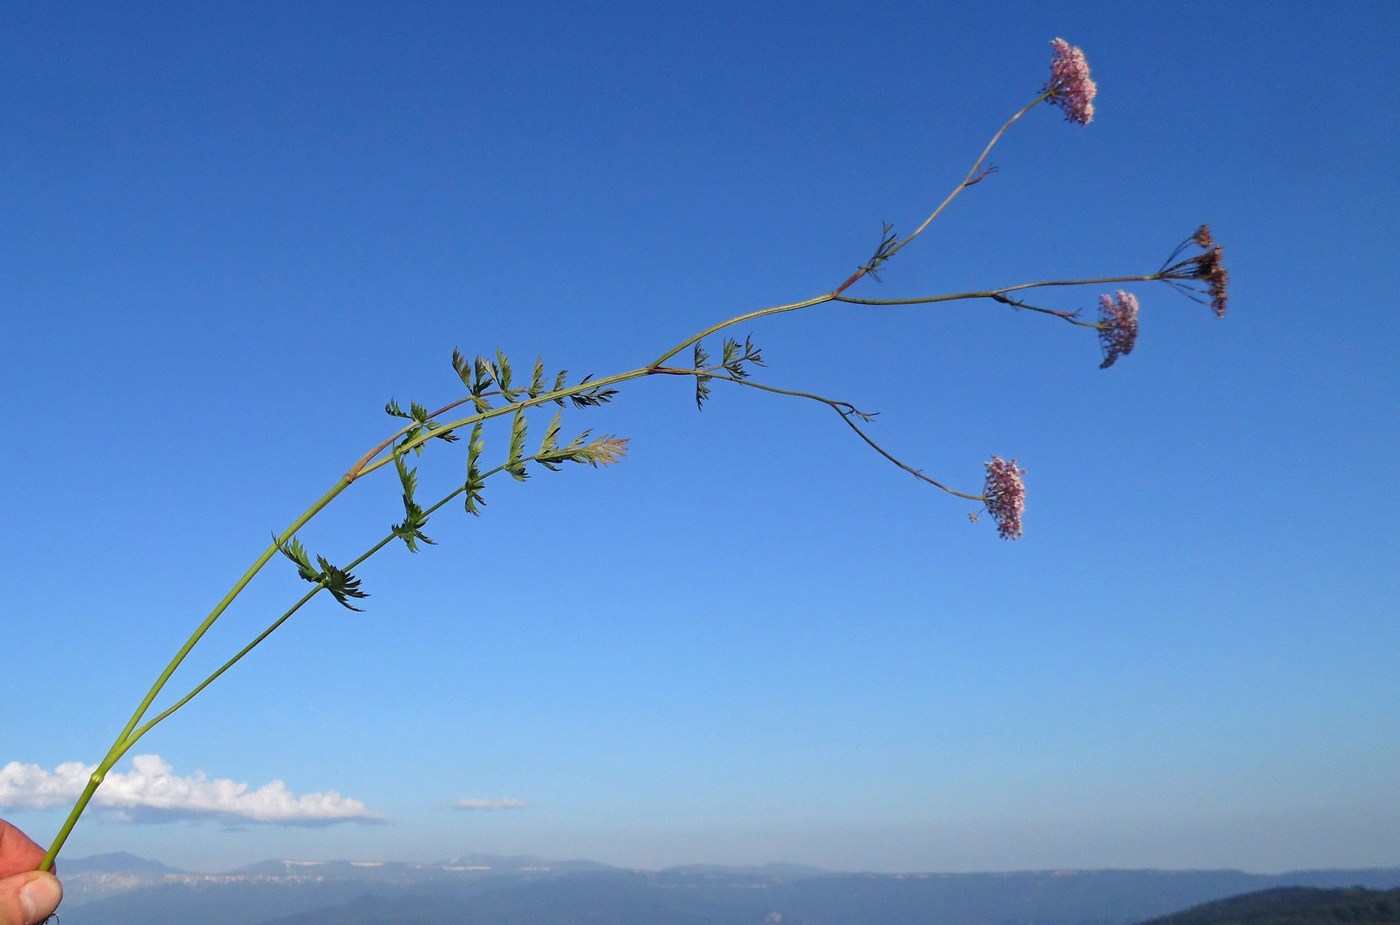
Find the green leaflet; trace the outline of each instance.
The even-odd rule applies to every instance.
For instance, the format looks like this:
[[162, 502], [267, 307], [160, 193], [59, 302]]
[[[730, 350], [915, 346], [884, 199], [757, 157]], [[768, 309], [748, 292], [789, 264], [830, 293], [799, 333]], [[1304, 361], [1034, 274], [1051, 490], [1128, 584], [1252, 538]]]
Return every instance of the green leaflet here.
[[349, 603], [349, 598], [362, 599], [369, 596], [360, 589], [360, 580], [347, 571], [334, 566], [321, 556], [315, 557], [320, 569], [313, 568], [305, 547], [293, 536], [284, 543], [277, 543], [277, 549], [297, 566], [299, 577], [309, 582], [325, 587], [341, 605], [353, 611], [362, 611]]
[[320, 581], [332, 595], [338, 603], [352, 611], [362, 612], [362, 608], [356, 607], [349, 603], [348, 598], [362, 599], [367, 598], [368, 594], [360, 590], [360, 580], [347, 571], [330, 564], [324, 557], [318, 556], [317, 561], [323, 570]]
[[309, 557], [304, 547], [294, 535], [285, 543], [280, 543], [277, 547], [280, 552], [297, 566], [299, 577], [316, 584], [320, 581], [320, 573], [312, 567]]
[[511, 439], [508, 457], [505, 468], [515, 479], [522, 482], [528, 480], [528, 474], [523, 459], [525, 442], [528, 424], [524, 408], [517, 410], [513, 417], [511, 432]]
[[703, 410], [704, 403], [709, 397], [711, 391], [709, 383], [710, 376], [701, 371], [706, 367], [709, 357], [702, 344], [697, 342], [694, 347], [694, 352], [693, 356], [696, 382], [696, 404], [698, 409]]
[[535, 399], [544, 392], [544, 382], [545, 370], [542, 358], [537, 356], [534, 363], [531, 380], [531, 384], [527, 391], [530, 398]]
[[723, 340], [720, 364], [709, 365], [710, 356], [700, 343], [695, 344], [693, 370], [696, 381], [696, 406], [702, 409], [711, 392], [710, 382], [715, 378], [726, 378], [732, 381], [746, 380], [750, 374], [745, 364], [765, 365], [759, 348], [754, 345], [751, 337], [746, 337], [742, 347], [735, 338], [727, 337]]
[[403, 541], [411, 552], [418, 552], [417, 541], [433, 545], [434, 541], [422, 531], [428, 520], [428, 516], [415, 500], [415, 494], [417, 487], [417, 469], [409, 469], [400, 454], [394, 454], [395, 466], [403, 488], [404, 520], [391, 528], [394, 535]]
[[[615, 389], [598, 387], [568, 396], [576, 407], [590, 407], [602, 405], [610, 401], [618, 393]], [[580, 381], [580, 385], [587, 383], [592, 378], [592, 374], [588, 374]]]
[[479, 458], [484, 449], [483, 422], [477, 422], [474, 426], [468, 444], [467, 478], [464, 487], [466, 511], [475, 516], [480, 516], [480, 509], [485, 503], [482, 497], [482, 490], [484, 486], [484, 477], [480, 469]]

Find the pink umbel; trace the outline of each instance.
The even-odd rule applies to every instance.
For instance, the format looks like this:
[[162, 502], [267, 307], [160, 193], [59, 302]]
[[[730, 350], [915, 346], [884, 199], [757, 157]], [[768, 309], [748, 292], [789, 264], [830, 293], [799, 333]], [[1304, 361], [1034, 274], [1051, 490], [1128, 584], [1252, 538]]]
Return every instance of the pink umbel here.
[[1127, 355], [1133, 350], [1138, 333], [1138, 322], [1139, 302], [1133, 294], [1118, 289], [1115, 295], [1103, 294], [1099, 300], [1101, 319], [1098, 324], [1099, 339], [1104, 352], [1104, 358], [1100, 368], [1105, 369], [1113, 365], [1119, 357]]
[[1021, 520], [1025, 505], [1024, 470], [1018, 468], [1015, 460], [1005, 460], [994, 455], [985, 465], [987, 471], [984, 492], [984, 502], [989, 513], [995, 521], [1001, 538], [1011, 540], [1019, 539], [1023, 534]]
[[1053, 53], [1050, 78], [1044, 90], [1050, 95], [1050, 101], [1065, 112], [1067, 120], [1083, 125], [1090, 124], [1094, 115], [1094, 101], [1097, 91], [1096, 83], [1091, 79], [1089, 67], [1081, 49], [1070, 45], [1061, 38], [1057, 38], [1051, 42]]

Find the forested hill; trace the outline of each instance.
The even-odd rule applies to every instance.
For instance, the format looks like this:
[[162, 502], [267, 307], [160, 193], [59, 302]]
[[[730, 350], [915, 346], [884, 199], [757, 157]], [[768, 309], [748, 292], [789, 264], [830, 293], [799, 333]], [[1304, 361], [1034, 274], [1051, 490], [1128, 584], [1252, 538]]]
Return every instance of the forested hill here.
[[1175, 914], [1150, 920], [1141, 925], [1400, 925], [1400, 889], [1381, 891], [1354, 887], [1342, 889], [1326, 889], [1302, 887], [1282, 887], [1232, 897], [1203, 904]]

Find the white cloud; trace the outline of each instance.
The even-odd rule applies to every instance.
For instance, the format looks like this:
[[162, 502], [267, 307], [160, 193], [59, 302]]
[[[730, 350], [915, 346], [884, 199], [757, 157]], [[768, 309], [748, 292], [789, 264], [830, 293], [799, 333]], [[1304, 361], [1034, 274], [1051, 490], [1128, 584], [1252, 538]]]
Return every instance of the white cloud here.
[[[248, 784], [226, 779], [208, 779], [201, 771], [185, 777], [172, 774], [172, 767], [157, 755], [134, 756], [130, 772], [110, 771], [94, 797], [91, 805], [115, 811], [130, 819], [155, 821], [176, 818], [213, 818], [226, 821], [295, 825], [314, 825], [345, 821], [372, 822], [381, 819], [360, 801], [329, 791], [296, 796], [278, 779], [254, 789]], [[60, 764], [51, 772], [36, 765], [11, 762], [0, 769], [0, 807], [15, 809], [46, 809], [73, 803], [81, 793], [96, 766], [73, 762]]]
[[480, 798], [466, 798], [459, 800], [454, 804], [455, 808], [465, 810], [482, 810], [515, 809], [526, 808], [529, 804], [524, 801], [508, 797], [494, 799]]

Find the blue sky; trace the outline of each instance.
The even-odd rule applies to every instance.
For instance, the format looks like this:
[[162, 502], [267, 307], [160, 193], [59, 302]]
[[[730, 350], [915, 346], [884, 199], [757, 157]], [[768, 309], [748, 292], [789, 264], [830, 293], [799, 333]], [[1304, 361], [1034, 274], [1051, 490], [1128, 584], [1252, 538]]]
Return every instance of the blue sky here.
[[[67, 807], [39, 808], [65, 762], [96, 763], [166, 658], [266, 542], [392, 428], [383, 402], [454, 400], [453, 347], [603, 375], [635, 367], [715, 320], [829, 291], [869, 255], [884, 221], [909, 232], [962, 176], [993, 130], [1040, 89], [1056, 35], [1084, 48], [1100, 88], [1097, 120], [1083, 129], [1040, 106], [993, 154], [999, 168], [854, 295], [889, 299], [1047, 279], [1149, 272], [1203, 221], [1224, 245], [1233, 286], [1224, 321], [1159, 284], [1145, 288], [1137, 351], [1103, 371], [1093, 333], [986, 302], [875, 310], [830, 305], [745, 325], [769, 360], [762, 382], [825, 393], [881, 413], [872, 433], [900, 457], [972, 492], [991, 454], [1017, 458], [1029, 475], [1025, 539], [1002, 543], [986, 519], [882, 462], [822, 407], [719, 386], [702, 414], [680, 378], [631, 382], [611, 407], [565, 414], [565, 426], [632, 438], [624, 464], [489, 484], [482, 518], [444, 509], [426, 531], [440, 544], [416, 556], [394, 547], [362, 567], [366, 613], [316, 602], [191, 707], [146, 737], [118, 771], [177, 789], [176, 809], [93, 809], [65, 853], [127, 850], [184, 866], [218, 868], [269, 857], [435, 860], [475, 852], [523, 852], [641, 866], [788, 861], [870, 871], [1229, 866], [1255, 870], [1400, 864], [1396, 488], [1397, 241], [1393, 53], [1400, 31], [1386, 6], [1116, 4], [610, 4], [227, 5], [9, 5], [0, 24], [1, 378], [12, 434], [0, 464], [0, 509], [10, 537], [0, 567], [3, 813], [44, 841]], [[311, 551], [347, 561], [400, 517], [397, 481], [379, 472], [302, 534]], [[291, 568], [276, 562], [209, 636], [175, 686], [194, 684], [302, 592]], [[323, 803], [375, 821], [305, 826], [234, 818], [282, 792], [230, 800], [217, 780], [359, 801]], [[423, 496], [461, 480], [461, 447], [437, 446], [422, 461]], [[1092, 310], [1100, 288], [1046, 297], [1056, 308]]]

